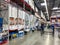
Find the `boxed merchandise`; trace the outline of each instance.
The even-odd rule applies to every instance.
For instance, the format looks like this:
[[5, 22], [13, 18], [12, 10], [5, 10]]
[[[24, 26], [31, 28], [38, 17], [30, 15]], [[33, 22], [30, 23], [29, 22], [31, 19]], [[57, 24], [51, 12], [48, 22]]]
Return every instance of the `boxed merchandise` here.
[[23, 37], [24, 35], [24, 31], [19, 31], [18, 33], [18, 37]]

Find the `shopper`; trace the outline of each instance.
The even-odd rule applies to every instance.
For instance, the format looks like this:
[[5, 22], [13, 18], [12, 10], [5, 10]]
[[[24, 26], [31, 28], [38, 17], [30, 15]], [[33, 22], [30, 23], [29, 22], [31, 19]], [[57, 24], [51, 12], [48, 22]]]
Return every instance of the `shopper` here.
[[54, 37], [54, 31], [55, 27], [54, 29], [54, 24], [52, 24], [51, 27], [53, 31], [52, 34]]
[[45, 34], [44, 33], [44, 23], [41, 23], [41, 35]]

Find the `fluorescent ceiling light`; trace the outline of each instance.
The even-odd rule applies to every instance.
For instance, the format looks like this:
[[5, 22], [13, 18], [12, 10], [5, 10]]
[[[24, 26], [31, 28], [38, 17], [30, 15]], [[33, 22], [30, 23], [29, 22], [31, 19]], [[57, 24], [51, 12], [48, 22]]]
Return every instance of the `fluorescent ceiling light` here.
[[45, 3], [41, 3], [41, 6], [45, 6], [46, 4]]
[[54, 7], [53, 10], [59, 9], [58, 8], [58, 7]]

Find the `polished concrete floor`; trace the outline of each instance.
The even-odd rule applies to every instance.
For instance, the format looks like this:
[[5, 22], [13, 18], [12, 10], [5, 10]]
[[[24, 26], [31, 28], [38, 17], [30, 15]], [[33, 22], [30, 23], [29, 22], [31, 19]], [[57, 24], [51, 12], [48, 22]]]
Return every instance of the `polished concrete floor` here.
[[40, 32], [38, 31], [33, 32], [35, 33], [30, 32], [27, 36], [26, 34], [23, 38], [18, 38], [11, 40], [9, 44], [12, 45], [60, 45], [60, 39], [56, 38], [58, 37], [53, 37], [51, 32], [53, 32], [49, 29], [45, 29], [45, 31], [44, 35], [41, 36]]

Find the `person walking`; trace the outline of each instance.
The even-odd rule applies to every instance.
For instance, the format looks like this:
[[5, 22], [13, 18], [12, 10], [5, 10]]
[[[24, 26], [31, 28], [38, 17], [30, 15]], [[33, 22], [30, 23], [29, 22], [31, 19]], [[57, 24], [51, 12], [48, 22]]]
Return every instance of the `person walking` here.
[[44, 23], [41, 23], [41, 35], [45, 34], [44, 33]]
[[52, 34], [54, 37], [54, 31], [55, 27], [54, 29], [54, 24], [52, 24], [51, 27], [53, 31]]

